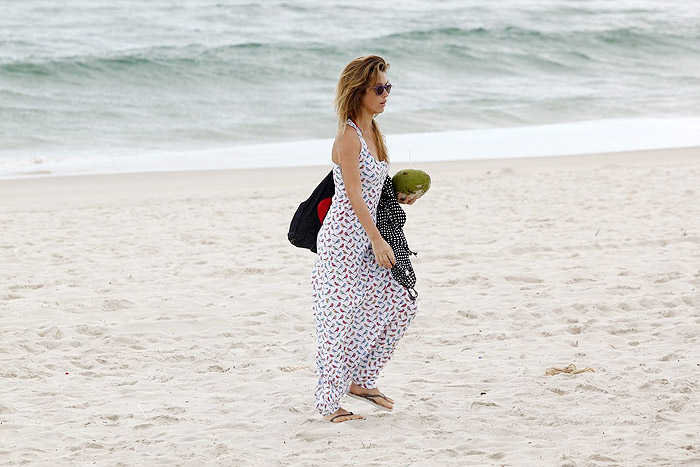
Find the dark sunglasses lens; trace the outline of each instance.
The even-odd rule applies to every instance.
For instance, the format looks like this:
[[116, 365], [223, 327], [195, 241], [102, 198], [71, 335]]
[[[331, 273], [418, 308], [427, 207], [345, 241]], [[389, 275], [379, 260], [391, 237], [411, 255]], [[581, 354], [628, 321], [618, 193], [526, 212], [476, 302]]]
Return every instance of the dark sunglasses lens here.
[[382, 95], [384, 91], [384, 87], [380, 85], [375, 88], [376, 89], [377, 95]]
[[392, 85], [390, 84], [386, 85], [385, 88], [388, 95], [391, 91]]

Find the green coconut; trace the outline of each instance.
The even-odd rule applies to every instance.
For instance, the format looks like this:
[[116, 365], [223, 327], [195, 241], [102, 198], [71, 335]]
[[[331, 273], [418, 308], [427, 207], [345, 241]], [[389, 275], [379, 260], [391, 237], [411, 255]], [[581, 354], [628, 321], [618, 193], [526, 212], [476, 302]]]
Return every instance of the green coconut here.
[[421, 170], [411, 169], [406, 169], [398, 172], [393, 176], [392, 180], [394, 188], [397, 194], [413, 195], [417, 194], [421, 196], [429, 190], [431, 183], [431, 178], [427, 173]]

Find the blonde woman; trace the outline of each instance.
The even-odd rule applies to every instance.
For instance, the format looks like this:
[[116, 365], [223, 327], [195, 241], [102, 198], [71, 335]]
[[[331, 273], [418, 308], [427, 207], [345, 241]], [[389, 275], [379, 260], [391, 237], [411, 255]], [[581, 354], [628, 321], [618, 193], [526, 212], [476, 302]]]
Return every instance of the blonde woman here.
[[[318, 253], [312, 273], [312, 299], [317, 336], [316, 374], [318, 378], [315, 406], [325, 420], [336, 423], [365, 418], [341, 408], [341, 400], [346, 394], [368, 402], [381, 409], [392, 410], [394, 401], [379, 390], [376, 383], [379, 374], [390, 358], [416, 312], [416, 306], [406, 290], [392, 276], [390, 270], [395, 262], [393, 250], [380, 234], [375, 224], [377, 207], [383, 184], [389, 170], [387, 150], [383, 136], [374, 117], [383, 112], [392, 87], [387, 78], [388, 63], [379, 56], [364, 56], [351, 61], [342, 72], [337, 86], [335, 104], [339, 120], [339, 130], [332, 149], [333, 172], [335, 191], [331, 205], [317, 238]], [[411, 204], [418, 198], [400, 198], [400, 203]]]

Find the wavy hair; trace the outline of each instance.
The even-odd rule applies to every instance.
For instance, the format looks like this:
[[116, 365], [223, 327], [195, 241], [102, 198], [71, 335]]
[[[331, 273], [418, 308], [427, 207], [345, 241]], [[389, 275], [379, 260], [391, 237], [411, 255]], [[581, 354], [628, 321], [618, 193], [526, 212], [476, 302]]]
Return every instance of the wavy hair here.
[[[376, 84], [380, 72], [386, 72], [389, 68], [389, 64], [381, 57], [374, 55], [369, 55], [354, 59], [345, 67], [341, 74], [337, 85], [334, 106], [338, 116], [338, 129], [344, 131], [345, 126], [348, 119], [356, 121], [361, 112], [363, 96], [367, 88]], [[388, 161], [388, 153], [384, 137], [375, 119], [373, 117], [371, 122], [378, 154], [377, 158], [381, 161]]]

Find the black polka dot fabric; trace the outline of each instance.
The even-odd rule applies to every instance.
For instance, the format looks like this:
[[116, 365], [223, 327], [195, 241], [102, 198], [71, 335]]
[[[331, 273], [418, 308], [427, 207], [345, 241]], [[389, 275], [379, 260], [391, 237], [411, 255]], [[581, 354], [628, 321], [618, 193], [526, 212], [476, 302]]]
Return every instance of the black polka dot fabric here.
[[412, 299], [415, 300], [418, 295], [414, 288], [416, 283], [416, 277], [409, 258], [410, 254], [418, 255], [409, 249], [407, 241], [403, 232], [403, 227], [406, 221], [406, 214], [398, 202], [391, 178], [387, 176], [384, 183], [377, 209], [377, 227], [382, 236], [393, 249], [396, 261], [391, 270], [393, 277], [403, 286], [407, 289]]

